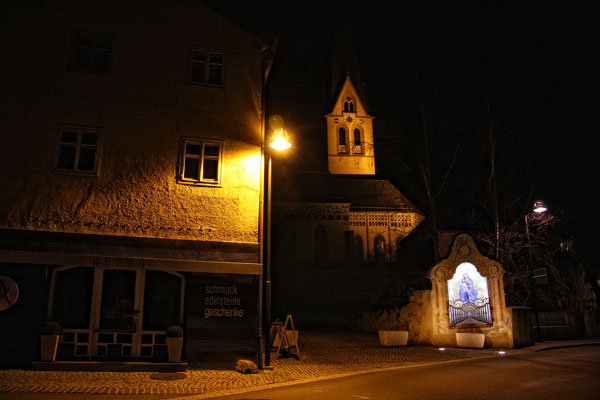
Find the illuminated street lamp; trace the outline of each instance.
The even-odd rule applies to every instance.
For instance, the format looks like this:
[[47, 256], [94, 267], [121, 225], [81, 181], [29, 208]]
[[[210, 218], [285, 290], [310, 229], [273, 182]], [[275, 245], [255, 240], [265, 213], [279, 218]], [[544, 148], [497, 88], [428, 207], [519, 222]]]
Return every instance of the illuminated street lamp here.
[[[287, 133], [283, 128], [283, 119], [279, 116], [274, 116], [269, 119], [269, 124], [274, 132], [269, 141], [269, 148], [265, 148], [266, 163], [266, 173], [264, 189], [264, 196], [265, 200], [264, 209], [264, 245], [263, 249], [264, 281], [264, 290], [265, 312], [263, 325], [264, 339], [264, 368], [271, 368], [270, 358], [271, 348], [270, 326], [271, 324], [271, 241], [271, 184], [272, 166], [271, 149], [282, 151], [289, 149], [291, 146]], [[262, 361], [259, 357], [259, 365]]]
[[[540, 325], [537, 295], [535, 289], [535, 282], [533, 281], [534, 277], [532, 275], [532, 292], [534, 301], [536, 322], [537, 330], [538, 341], [542, 341], [541, 329]], [[532, 255], [529, 228], [529, 220], [528, 213], [525, 213], [525, 220], [526, 232], [529, 254], [530, 268], [533, 268], [533, 259]], [[548, 209], [542, 200], [538, 200], [534, 202], [533, 210], [532, 211], [536, 213], [545, 213]]]

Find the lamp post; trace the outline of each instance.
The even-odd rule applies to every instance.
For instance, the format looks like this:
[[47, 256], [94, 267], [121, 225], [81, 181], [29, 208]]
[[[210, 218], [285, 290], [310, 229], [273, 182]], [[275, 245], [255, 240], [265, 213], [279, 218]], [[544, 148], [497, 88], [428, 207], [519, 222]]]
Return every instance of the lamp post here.
[[264, 335], [264, 368], [271, 368], [270, 358], [271, 348], [270, 326], [271, 324], [271, 192], [272, 159], [271, 155], [272, 149], [279, 151], [284, 151], [291, 147], [287, 134], [283, 128], [283, 122], [280, 116], [279, 118], [271, 118], [270, 123], [275, 130], [269, 142], [269, 148], [265, 148], [266, 164], [266, 171], [264, 190], [265, 205], [264, 216], [264, 245], [263, 249], [264, 279], [264, 294], [265, 308], [263, 328]]
[[[538, 341], [542, 342], [542, 337], [539, 317], [538, 302], [537, 295], [535, 289], [535, 283], [532, 276], [532, 290], [534, 305], [534, 310], [535, 314], [537, 331]], [[533, 260], [531, 248], [531, 244], [529, 228], [529, 217], [527, 212], [525, 215], [525, 219], [526, 235], [527, 239], [529, 256], [530, 266], [533, 270]], [[547, 211], [547, 208], [543, 201], [539, 200], [534, 202], [533, 210], [532, 211], [536, 213], [543, 213]]]

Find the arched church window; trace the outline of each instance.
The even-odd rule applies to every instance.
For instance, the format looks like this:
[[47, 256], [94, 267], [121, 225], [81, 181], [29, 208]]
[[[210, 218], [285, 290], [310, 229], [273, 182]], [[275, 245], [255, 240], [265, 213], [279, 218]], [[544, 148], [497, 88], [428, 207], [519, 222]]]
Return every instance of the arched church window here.
[[340, 127], [338, 131], [338, 153], [346, 153], [348, 152], [347, 147], [347, 143], [346, 130], [344, 127]]
[[364, 261], [364, 250], [362, 237], [358, 235], [355, 235], [354, 237], [355, 255], [357, 260], [360, 261]]
[[375, 237], [374, 244], [374, 257], [375, 261], [381, 262], [385, 261], [385, 254], [386, 246], [385, 239], [380, 235], [379, 235]]
[[325, 228], [321, 225], [319, 225], [315, 228], [314, 235], [314, 257], [315, 261], [325, 261], [327, 257], [328, 243], [327, 233]]
[[361, 138], [361, 133], [359, 129], [355, 127], [354, 132], [354, 145], [356, 146], [360, 146], [362, 145]]
[[348, 96], [348, 97], [345, 98], [343, 108], [343, 112], [355, 112], [355, 108], [354, 103], [352, 98]]

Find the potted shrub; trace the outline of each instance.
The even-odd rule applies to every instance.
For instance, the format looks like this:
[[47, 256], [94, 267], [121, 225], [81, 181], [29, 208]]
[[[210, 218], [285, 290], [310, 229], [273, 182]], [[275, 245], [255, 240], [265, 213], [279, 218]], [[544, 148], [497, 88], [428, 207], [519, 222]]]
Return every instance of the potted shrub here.
[[42, 326], [41, 333], [41, 338], [40, 357], [41, 361], [55, 361], [55, 360], [60, 336], [63, 330], [61, 326], [58, 322], [52, 321], [48, 321]]
[[183, 337], [183, 328], [178, 325], [174, 325], [169, 327], [166, 331], [167, 340], [168, 356], [168, 362], [180, 362], [181, 355], [182, 351]]

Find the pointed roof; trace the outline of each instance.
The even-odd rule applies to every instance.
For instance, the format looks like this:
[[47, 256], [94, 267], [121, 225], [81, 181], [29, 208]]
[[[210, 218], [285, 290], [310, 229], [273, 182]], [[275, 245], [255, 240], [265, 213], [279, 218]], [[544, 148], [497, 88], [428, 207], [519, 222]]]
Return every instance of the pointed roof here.
[[333, 30], [332, 68], [330, 102], [329, 111], [332, 108], [339, 96], [341, 90], [347, 77], [351, 80], [364, 107], [370, 114], [370, 106], [368, 100], [366, 87], [363, 82], [360, 73], [356, 47], [353, 34], [352, 19], [348, 7], [337, 7], [334, 9]]

